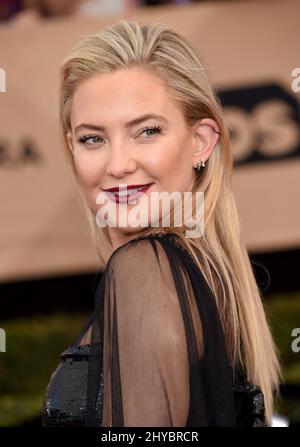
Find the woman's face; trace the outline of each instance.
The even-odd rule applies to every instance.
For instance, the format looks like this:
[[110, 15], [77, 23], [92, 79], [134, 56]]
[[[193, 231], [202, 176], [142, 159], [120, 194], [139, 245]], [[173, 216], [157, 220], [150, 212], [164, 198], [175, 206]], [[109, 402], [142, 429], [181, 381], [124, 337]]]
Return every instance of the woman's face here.
[[[151, 225], [151, 204], [153, 193], [191, 192], [196, 173], [194, 166], [201, 160], [205, 161], [209, 156], [219, 136], [212, 129], [218, 127], [213, 120], [206, 118], [198, 122], [191, 128], [186, 125], [182, 111], [174, 100], [173, 100], [160, 77], [137, 68], [132, 68], [102, 75], [97, 75], [82, 82], [77, 88], [74, 94], [71, 107], [71, 129], [67, 134], [69, 145], [73, 155], [76, 171], [84, 193], [90, 208], [95, 216], [104, 203], [98, 197], [105, 197], [105, 203], [115, 208], [117, 215], [117, 224], [108, 221], [108, 226], [113, 245], [118, 246], [142, 230], [128, 224], [121, 226], [120, 221], [124, 222], [131, 210], [142, 201], [149, 211], [143, 217], [143, 227]], [[130, 185], [148, 185], [152, 185], [135, 200], [129, 197], [124, 204], [112, 192], [109, 196], [102, 190], [123, 185], [130, 191]], [[142, 120], [144, 115], [154, 115]]]

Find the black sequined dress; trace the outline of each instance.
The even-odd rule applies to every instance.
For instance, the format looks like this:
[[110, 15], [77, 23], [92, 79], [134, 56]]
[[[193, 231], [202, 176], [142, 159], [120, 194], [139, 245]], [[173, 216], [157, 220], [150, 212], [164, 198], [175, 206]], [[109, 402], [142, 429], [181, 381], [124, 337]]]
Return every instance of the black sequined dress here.
[[[134, 238], [113, 252], [97, 286], [94, 311], [73, 344], [61, 354], [58, 366], [52, 374], [46, 390], [42, 412], [43, 426], [156, 427], [247, 426], [265, 426], [264, 397], [259, 387], [248, 382], [240, 369], [234, 371], [229, 365], [221, 323], [213, 295], [201, 272], [187, 251], [180, 244], [178, 235], [170, 233]], [[91, 335], [89, 344], [80, 343], [89, 330]]]

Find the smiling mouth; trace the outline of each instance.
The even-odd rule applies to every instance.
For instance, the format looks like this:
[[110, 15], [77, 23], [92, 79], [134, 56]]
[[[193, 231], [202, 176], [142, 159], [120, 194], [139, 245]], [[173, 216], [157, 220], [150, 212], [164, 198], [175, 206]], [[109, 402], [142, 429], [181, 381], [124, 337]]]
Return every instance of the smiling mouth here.
[[109, 191], [104, 191], [107, 196], [113, 201], [117, 203], [127, 203], [133, 200], [137, 199], [147, 192], [149, 188], [154, 184], [152, 182], [151, 184], [145, 185], [139, 188], [133, 188], [116, 191], [115, 192]]

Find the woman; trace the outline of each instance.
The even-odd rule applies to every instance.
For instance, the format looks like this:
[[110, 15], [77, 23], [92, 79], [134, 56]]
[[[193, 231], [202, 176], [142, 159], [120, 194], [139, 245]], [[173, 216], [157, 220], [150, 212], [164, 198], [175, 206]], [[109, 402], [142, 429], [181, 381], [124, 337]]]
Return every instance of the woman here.
[[[82, 39], [64, 61], [61, 72], [60, 120], [64, 149], [78, 183], [99, 257], [106, 267], [96, 290], [94, 311], [73, 344], [64, 352], [47, 388], [43, 410], [43, 425], [127, 426], [270, 426], [281, 377], [278, 358], [240, 228], [231, 186], [232, 158], [228, 134], [223, 122], [223, 112], [205, 72], [200, 57], [183, 37], [163, 24], [142, 24], [131, 21], [119, 20], [111, 27]], [[199, 201], [193, 201], [191, 210], [179, 225], [173, 222], [180, 212], [179, 201], [173, 201], [169, 209], [155, 209], [154, 193], [164, 193], [169, 197], [175, 192], [181, 196], [204, 192], [205, 207], [199, 207]], [[192, 233], [187, 230], [193, 220], [198, 228], [202, 218], [205, 231]], [[168, 225], [163, 225], [167, 217], [174, 218]]]

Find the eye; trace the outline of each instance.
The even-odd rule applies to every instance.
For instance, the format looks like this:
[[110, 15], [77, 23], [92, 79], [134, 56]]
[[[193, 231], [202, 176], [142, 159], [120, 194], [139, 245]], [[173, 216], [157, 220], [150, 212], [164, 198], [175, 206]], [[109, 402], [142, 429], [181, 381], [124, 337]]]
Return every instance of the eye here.
[[[79, 138], [77, 142], [90, 146], [101, 144], [103, 140], [100, 136], [96, 135], [84, 135]], [[140, 134], [141, 135], [146, 132], [147, 132], [147, 136], [150, 136], [161, 133], [161, 127], [157, 125], [147, 127], [142, 130]], [[150, 132], [150, 135], [149, 134], [148, 132]]]
[[150, 127], [144, 128], [141, 132], [142, 135], [145, 132], [147, 132], [149, 131], [154, 132], [149, 135], [149, 134], [146, 135], [151, 136], [156, 134], [160, 134], [162, 129], [161, 128], [160, 126], [152, 126]]
[[[82, 144], [90, 145], [91, 146], [101, 142], [102, 138], [96, 135], [84, 135], [86, 136], [81, 136], [78, 140], [79, 143], [84, 143]], [[92, 143], [90, 142], [93, 141]], [[97, 140], [98, 138], [98, 142]]]

